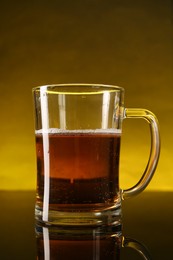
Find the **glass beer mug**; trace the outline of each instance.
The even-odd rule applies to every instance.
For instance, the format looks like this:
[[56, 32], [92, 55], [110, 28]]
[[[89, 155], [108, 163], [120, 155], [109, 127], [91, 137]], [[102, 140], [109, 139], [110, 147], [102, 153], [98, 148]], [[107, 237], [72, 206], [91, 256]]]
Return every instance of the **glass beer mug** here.
[[[83, 228], [75, 227], [73, 229], [68, 227], [42, 226], [36, 225], [35, 232], [36, 236], [37, 252], [37, 260], [49, 260], [53, 259], [64, 260], [103, 260], [113, 260], [128, 259], [132, 259], [130, 256], [133, 255], [133, 259], [139, 259], [151, 260], [151, 256], [146, 246], [140, 242], [134, 239], [127, 237], [129, 238], [123, 236], [121, 230], [116, 230], [114, 226], [110, 226], [88, 227]], [[131, 254], [132, 250], [128, 250], [129, 247], [135, 251]]]
[[[119, 225], [121, 216], [121, 200], [136, 195], [144, 190], [149, 183], [153, 175], [156, 168], [159, 156], [160, 146], [158, 124], [157, 120], [154, 114], [145, 109], [124, 108], [124, 89], [120, 87], [95, 84], [61, 84], [57, 85], [50, 85], [33, 88], [35, 111], [35, 123], [36, 145], [37, 167], [37, 191], [35, 211], [36, 220], [42, 223], [52, 225], [100, 225]], [[150, 124], [151, 142], [151, 150], [147, 166], [139, 182], [134, 186], [126, 190], [119, 189], [119, 168], [120, 146], [122, 127], [122, 121], [127, 118], [141, 118], [146, 120]]]

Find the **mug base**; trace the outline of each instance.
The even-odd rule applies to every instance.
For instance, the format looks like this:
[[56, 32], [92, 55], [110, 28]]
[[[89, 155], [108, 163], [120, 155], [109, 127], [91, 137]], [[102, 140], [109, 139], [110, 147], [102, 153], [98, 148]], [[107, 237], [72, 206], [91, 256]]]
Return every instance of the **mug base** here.
[[43, 209], [40, 207], [36, 205], [35, 210], [35, 218], [37, 222], [43, 225], [52, 226], [95, 226], [112, 225], [116, 226], [121, 225], [121, 220], [122, 216], [121, 211], [121, 204], [119, 203], [113, 206], [113, 207], [100, 210], [86, 211], [77, 210], [73, 211], [69, 211], [49, 210], [49, 211], [46, 217], [43, 213]]

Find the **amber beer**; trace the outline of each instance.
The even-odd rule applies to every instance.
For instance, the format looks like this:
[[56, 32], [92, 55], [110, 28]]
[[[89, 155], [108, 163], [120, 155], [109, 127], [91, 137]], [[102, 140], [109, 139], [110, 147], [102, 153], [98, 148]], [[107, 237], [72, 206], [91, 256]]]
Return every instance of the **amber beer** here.
[[70, 234], [71, 230], [67, 230], [65, 234], [61, 234], [61, 231], [57, 232], [55, 230], [51, 231], [45, 228], [44, 228], [43, 232], [36, 233], [37, 253], [37, 260], [49, 260], [53, 259], [64, 260], [120, 260], [120, 256], [122, 240], [122, 236], [116, 233], [109, 234], [109, 231], [107, 234], [103, 233], [97, 234], [97, 230], [93, 230], [93, 234], [88, 235], [88, 229], [85, 234], [80, 234], [78, 229], [79, 234], [75, 236]]
[[[54, 129], [50, 129], [45, 133], [41, 130], [36, 131], [37, 173], [37, 206], [42, 208], [43, 202], [44, 191], [45, 171], [45, 162], [48, 161], [49, 169], [49, 183], [50, 187], [49, 204], [51, 210], [73, 210], [79, 208], [84, 210], [90, 208], [94, 209], [94, 207], [110, 207], [114, 205], [117, 199], [119, 188], [119, 179], [118, 181], [119, 171], [120, 131], [113, 129], [101, 130], [73, 130], [69, 131]], [[48, 153], [44, 152], [45, 147], [44, 142], [44, 138], [46, 139]]]

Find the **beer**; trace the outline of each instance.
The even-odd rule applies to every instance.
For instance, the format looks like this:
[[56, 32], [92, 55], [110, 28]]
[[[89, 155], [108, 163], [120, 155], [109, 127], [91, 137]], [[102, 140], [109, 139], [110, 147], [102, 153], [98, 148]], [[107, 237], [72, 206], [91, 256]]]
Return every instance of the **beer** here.
[[[62, 260], [95, 260], [120, 260], [121, 238], [114, 236], [106, 237], [102, 238], [98, 236], [93, 239], [88, 239], [84, 240], [84, 238], [76, 240], [68, 239], [64, 240], [56, 239], [56, 237], [52, 238], [49, 237], [49, 240], [43, 240], [43, 238], [37, 238], [37, 259], [42, 260], [46, 259], [47, 260], [55, 259]], [[47, 258], [44, 258], [47, 252]]]
[[43, 227], [36, 226], [36, 232], [37, 254], [37, 259], [42, 260], [46, 259], [47, 260], [55, 259], [62, 260], [105, 260], [120, 260], [120, 253], [122, 242], [122, 236], [121, 231], [112, 231], [116, 228], [106, 228], [105, 230], [101, 228], [91, 229], [70, 229], [62, 228], [58, 229]]
[[118, 173], [119, 169], [120, 133], [116, 130], [112, 129], [104, 130], [77, 130], [61, 131], [57, 129], [50, 129], [46, 133], [40, 130], [36, 132], [37, 173], [37, 206], [42, 207], [44, 192], [44, 184], [48, 177], [49, 189], [49, 204], [51, 210], [61, 210], [62, 208], [68, 211], [73, 208], [73, 206], [85, 209], [89, 207], [93, 208], [97, 205], [105, 207], [105, 205], [112, 205], [116, 202], [119, 189]]

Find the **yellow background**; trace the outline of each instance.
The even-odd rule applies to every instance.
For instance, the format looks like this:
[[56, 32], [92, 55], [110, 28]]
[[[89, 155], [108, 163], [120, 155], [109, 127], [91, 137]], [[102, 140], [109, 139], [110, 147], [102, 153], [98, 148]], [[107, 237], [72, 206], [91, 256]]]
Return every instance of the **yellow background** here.
[[[99, 83], [120, 85], [125, 88], [125, 107], [140, 107], [147, 108], [156, 114], [160, 123], [162, 147], [159, 165], [152, 181], [147, 190], [173, 190], [172, 152], [173, 138], [173, 105], [172, 100], [173, 96], [172, 75], [173, 62], [172, 43], [172, 11], [171, 0], [153, 0], [149, 1], [141, 0], [99, 0], [64, 1], [58, 0], [12, 1], [0, 0], [0, 115], [1, 123], [0, 132], [0, 189], [35, 189], [36, 181], [33, 106], [31, 88], [40, 85], [58, 83]], [[141, 175], [147, 162], [150, 142], [149, 137], [149, 129], [146, 123], [139, 120], [124, 120], [121, 155], [121, 186], [126, 188], [135, 183]]]

